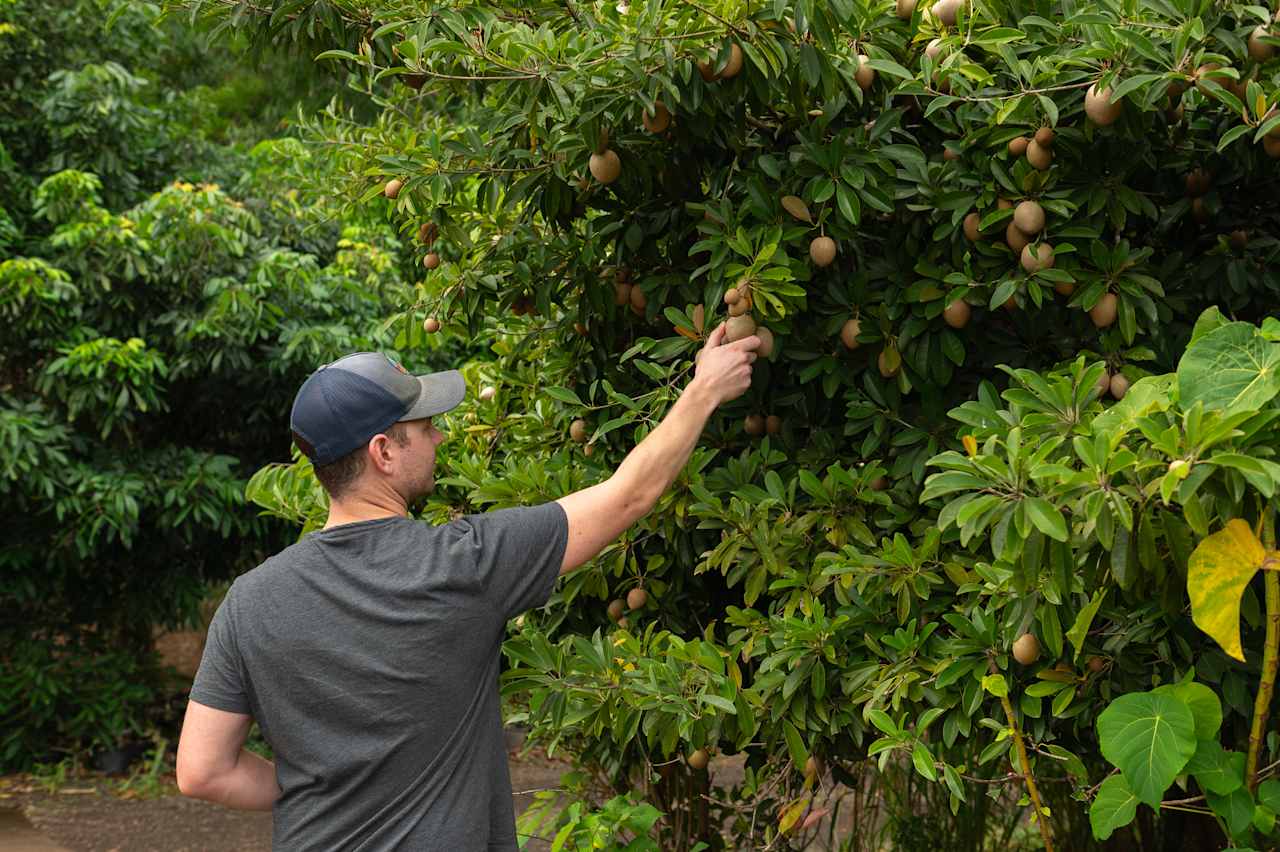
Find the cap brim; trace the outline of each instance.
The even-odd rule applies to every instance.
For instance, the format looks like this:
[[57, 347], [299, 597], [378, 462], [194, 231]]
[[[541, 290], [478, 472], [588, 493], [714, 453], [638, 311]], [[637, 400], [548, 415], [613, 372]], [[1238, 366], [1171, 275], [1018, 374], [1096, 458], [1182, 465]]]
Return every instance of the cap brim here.
[[458, 406], [466, 396], [466, 383], [458, 370], [448, 370], [414, 377], [422, 384], [422, 390], [418, 399], [404, 415], [399, 418], [399, 422], [421, 419], [444, 413]]

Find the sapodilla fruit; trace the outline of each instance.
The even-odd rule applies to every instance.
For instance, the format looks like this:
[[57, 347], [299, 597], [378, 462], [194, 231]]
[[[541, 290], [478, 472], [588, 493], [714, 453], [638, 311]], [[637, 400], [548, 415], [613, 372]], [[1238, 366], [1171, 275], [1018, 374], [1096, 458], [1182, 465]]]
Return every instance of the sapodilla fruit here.
[[870, 482], [869, 487], [872, 491], [883, 491], [887, 489], [889, 485], [888, 478], [882, 475], [877, 477]]
[[971, 212], [964, 217], [963, 224], [963, 230], [966, 238], [972, 242], [980, 240], [982, 236], [979, 226], [981, 221], [981, 216], [976, 212]]
[[480, 401], [487, 402], [492, 400], [496, 395], [496, 388], [492, 386], [485, 386], [478, 394], [478, 398]]
[[930, 10], [933, 16], [942, 23], [948, 26], [954, 26], [956, 22], [957, 16], [962, 0], [939, 0], [932, 5]]
[[1045, 216], [1043, 208], [1036, 201], [1023, 201], [1015, 208], [1012, 222], [1022, 233], [1028, 236], [1033, 236], [1037, 234], [1043, 229], [1045, 222]]
[[962, 299], [958, 299], [945, 306], [943, 313], [943, 317], [946, 324], [952, 328], [959, 329], [964, 328], [969, 322], [971, 315], [971, 307]]
[[1269, 135], [1263, 138], [1263, 145], [1265, 153], [1270, 157], [1274, 159], [1280, 159], [1280, 138], [1276, 138]]
[[1095, 384], [1095, 388], [1098, 398], [1108, 393], [1112, 377], [1109, 373], [1104, 371]]
[[866, 91], [870, 89], [874, 82], [876, 77], [876, 71], [867, 64], [871, 60], [866, 55], [860, 54], [857, 57], [858, 66], [855, 72], [855, 81], [862, 91]]
[[1016, 661], [1022, 665], [1031, 665], [1038, 659], [1040, 651], [1040, 644], [1034, 635], [1030, 633], [1024, 633], [1013, 643], [1013, 655]]
[[1005, 198], [1001, 197], [997, 199], [997, 209], [1001, 210], [1014, 208], [1013, 202]]
[[1054, 282], [1053, 289], [1057, 294], [1068, 297], [1074, 294], [1075, 288], [1074, 283], [1065, 281]]
[[1032, 140], [1027, 137], [1016, 137], [1008, 142], [1007, 150], [1012, 157], [1022, 157], [1026, 152], [1028, 145]]
[[1109, 327], [1115, 322], [1118, 310], [1118, 299], [1114, 293], [1105, 293], [1089, 312], [1090, 317], [1096, 327], [1101, 328]]
[[665, 131], [670, 124], [671, 116], [669, 111], [660, 99], [655, 104], [652, 116], [648, 110], [644, 110], [642, 114], [642, 123], [646, 131], [652, 134], [659, 134]]
[[753, 318], [749, 315], [744, 315], [733, 317], [726, 321], [726, 328], [725, 339], [729, 342], [745, 339], [755, 333], [756, 325]]
[[1100, 126], [1107, 126], [1117, 121], [1123, 110], [1123, 102], [1111, 102], [1111, 91], [1109, 87], [1099, 91], [1095, 84], [1088, 89], [1085, 98], [1085, 111], [1089, 118]]
[[767, 358], [772, 354], [774, 345], [774, 338], [773, 334], [768, 328], [762, 327], [756, 327], [755, 334], [759, 337], [761, 342], [755, 351], [759, 358]]
[[434, 252], [429, 252], [424, 256], [423, 263], [424, 267], [429, 270], [437, 268], [440, 263], [440, 258], [438, 253]]
[[631, 290], [629, 294], [629, 301], [632, 308], [642, 314], [647, 305], [647, 297], [642, 288], [635, 285], [631, 285]]
[[901, 356], [896, 350], [886, 346], [880, 353], [877, 359], [877, 366], [880, 373], [884, 378], [893, 378], [899, 374], [901, 367]]
[[777, 415], [769, 415], [765, 420], [765, 432], [769, 435], [776, 435], [780, 433], [782, 425], [782, 419]]
[[576, 419], [570, 424], [569, 433], [571, 440], [579, 444], [585, 443], [588, 437], [588, 425], [584, 419]]
[[820, 236], [811, 241], [810, 248], [810, 257], [818, 267], [825, 267], [831, 264], [835, 258], [837, 247], [835, 242], [832, 238], [825, 236]]
[[396, 199], [404, 183], [399, 179], [392, 179], [385, 184], [383, 192], [384, 196], [390, 199]]
[[901, 19], [910, 19], [914, 13], [917, 4], [917, 0], [896, 0], [895, 7], [895, 15]]
[[723, 70], [719, 73], [719, 79], [729, 79], [738, 75], [743, 67], [743, 53], [740, 47], [735, 43], [730, 45], [730, 55]]
[[626, 603], [621, 599], [615, 599], [608, 604], [607, 610], [607, 614], [610, 620], [616, 622], [624, 615]]
[[438, 233], [438, 226], [433, 222], [428, 221], [421, 224], [418, 233], [418, 240], [424, 244], [429, 245], [433, 243]]
[[1006, 243], [1014, 253], [1020, 254], [1024, 247], [1030, 242], [1030, 238], [1020, 230], [1011, 220], [1006, 228], [1005, 237]]
[[754, 437], [764, 434], [766, 426], [765, 418], [758, 414], [752, 414], [746, 416], [744, 420], [744, 431], [749, 435]]
[[438, 319], [432, 317], [425, 320], [424, 319], [423, 328], [425, 332], [431, 334], [439, 331], [441, 325]]
[[1040, 171], [1044, 171], [1048, 169], [1052, 163], [1053, 158], [1052, 151], [1047, 147], [1041, 145], [1033, 139], [1028, 145], [1026, 149], [1026, 153], [1027, 161], [1035, 168]]
[[593, 177], [599, 182], [606, 185], [612, 183], [620, 176], [621, 166], [618, 155], [611, 149], [606, 149], [600, 153], [593, 153], [589, 160], [589, 169]]
[[847, 349], [852, 350], [857, 349], [860, 344], [857, 338], [860, 333], [860, 320], [856, 318], [851, 318], [844, 323], [840, 331], [840, 337], [843, 344]]
[[924, 52], [930, 59], [936, 60], [941, 52], [943, 42], [940, 38], [935, 38], [926, 44]]
[[615, 292], [615, 305], [620, 307], [630, 304], [632, 285], [624, 282], [615, 282], [614, 286]]
[[1034, 136], [1034, 141], [1039, 145], [1046, 148], [1052, 145], [1056, 135], [1054, 129], [1048, 126], [1042, 126], [1036, 132]]
[[1112, 397], [1117, 400], [1123, 399], [1131, 384], [1129, 380], [1120, 373], [1117, 373], [1110, 378], [1109, 390]]
[[709, 759], [709, 755], [705, 749], [698, 749], [689, 755], [687, 760], [690, 767], [696, 770], [702, 770], [707, 766]]
[[1042, 270], [1052, 268], [1055, 261], [1053, 249], [1051, 245], [1042, 242], [1037, 245], [1028, 245], [1023, 248], [1020, 259], [1021, 266], [1028, 274], [1034, 274]]
[[640, 609], [646, 605], [648, 598], [647, 592], [642, 588], [634, 588], [628, 592], [626, 599], [627, 606], [632, 611]]
[[735, 317], [743, 315], [749, 311], [751, 306], [748, 300], [744, 298], [735, 302], [728, 307], [728, 313], [730, 317]]
[[1260, 40], [1264, 37], [1271, 35], [1266, 25], [1259, 25], [1250, 34], [1247, 44], [1248, 53], [1251, 58], [1260, 63], [1268, 61], [1275, 53], [1275, 47]]
[[1211, 189], [1212, 181], [1210, 174], [1202, 168], [1196, 168], [1186, 175], [1185, 182], [1187, 196], [1196, 197], [1205, 195]]

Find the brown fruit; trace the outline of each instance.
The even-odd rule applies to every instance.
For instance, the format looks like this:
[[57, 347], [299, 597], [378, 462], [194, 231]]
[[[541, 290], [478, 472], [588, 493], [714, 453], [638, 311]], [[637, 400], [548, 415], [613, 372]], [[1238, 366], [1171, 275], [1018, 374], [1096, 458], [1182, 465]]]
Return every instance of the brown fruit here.
[[847, 349], [852, 350], [857, 349], [860, 344], [857, 338], [860, 333], [860, 321], [856, 318], [851, 318], [844, 323], [840, 331], [840, 337], [843, 344]]
[[1038, 659], [1040, 651], [1039, 642], [1033, 634], [1025, 633], [1013, 643], [1013, 657], [1022, 665], [1030, 665]]
[[618, 306], [624, 306], [630, 303], [632, 285], [624, 282], [615, 282], [614, 286], [615, 290], [615, 304]]
[[424, 267], [429, 270], [437, 268], [440, 263], [440, 258], [438, 253], [434, 252], [429, 252], [424, 256], [423, 263]]
[[606, 149], [603, 153], [593, 153], [589, 160], [589, 169], [593, 177], [602, 184], [609, 184], [613, 182], [620, 176], [621, 166], [617, 153], [610, 149]]
[[715, 61], [713, 56], [712, 60], [706, 61], [698, 61], [696, 64], [700, 75], [704, 81], [709, 82], [715, 81], [718, 77], [714, 71]]
[[877, 359], [877, 364], [880, 374], [885, 378], [891, 378], [897, 376], [901, 368], [901, 357], [897, 350], [887, 345], [880, 353]]
[[1122, 400], [1132, 383], [1126, 377], [1119, 373], [1111, 377], [1109, 385], [1109, 390], [1112, 397], [1117, 400]]
[[669, 111], [660, 99], [655, 105], [652, 116], [648, 110], [642, 111], [642, 123], [646, 131], [652, 134], [659, 134], [665, 131], [670, 124], [671, 116]]
[[1020, 157], [1024, 155], [1031, 139], [1027, 137], [1017, 137], [1008, 141], [1007, 149], [1010, 155], [1014, 157]]
[[948, 304], [944, 309], [943, 315], [944, 320], [948, 326], [957, 329], [964, 328], [969, 322], [971, 315], [971, 307], [962, 299], [958, 299]]
[[1034, 141], [1042, 147], [1047, 148], [1053, 144], [1056, 135], [1054, 129], [1048, 126], [1042, 126], [1036, 132], [1034, 136]]
[[383, 192], [384, 196], [390, 199], [396, 199], [403, 185], [403, 181], [396, 179], [392, 179], [385, 184]]
[[886, 490], [888, 488], [889, 484], [887, 477], [883, 476], [878, 476], [869, 483], [870, 489], [877, 492]]
[[1085, 111], [1089, 118], [1100, 126], [1107, 126], [1119, 119], [1123, 109], [1123, 102], [1111, 102], [1111, 91], [1109, 87], [1099, 91], [1095, 84], [1088, 89], [1085, 98]]
[[1010, 221], [1006, 228], [1006, 242], [1010, 248], [1014, 253], [1019, 254], [1030, 241], [1030, 239], [1018, 229], [1014, 222]]
[[1029, 245], [1025, 246], [1021, 253], [1020, 263], [1023, 269], [1030, 274], [1034, 274], [1042, 270], [1052, 268], [1054, 264], [1054, 255], [1052, 246], [1042, 242], [1035, 246]]
[[942, 39], [936, 38], [927, 43], [924, 54], [935, 61], [941, 53], [942, 45]]
[[642, 313], [647, 305], [647, 297], [642, 288], [636, 285], [631, 285], [631, 290], [629, 294], [629, 301], [633, 309]]
[[1232, 248], [1238, 251], [1244, 250], [1247, 246], [1249, 237], [1247, 231], [1238, 229], [1231, 232], [1229, 238], [1229, 242]]
[[756, 324], [753, 319], [748, 313], [733, 317], [726, 321], [726, 328], [725, 339], [729, 342], [745, 339], [756, 332]]
[[607, 613], [610, 620], [616, 622], [622, 617], [625, 611], [625, 602], [621, 599], [615, 599], [608, 604]]
[[895, 15], [901, 19], [910, 19], [914, 13], [917, 4], [917, 0], [896, 0], [895, 7]]
[[1089, 311], [1090, 317], [1097, 328], [1104, 328], [1113, 324], [1116, 320], [1118, 308], [1118, 300], [1115, 294], [1106, 292]]
[[738, 289], [735, 287], [730, 287], [725, 293], [723, 299], [725, 304], [731, 306], [737, 303], [742, 299]]
[[1095, 674], [1101, 672], [1105, 668], [1106, 664], [1105, 660], [1099, 656], [1093, 655], [1088, 658], [1087, 663], [1087, 667], [1089, 671]]
[[588, 336], [588, 330], [585, 324], [578, 322], [574, 322], [574, 328], [575, 332], [584, 337]]
[[705, 749], [698, 749], [689, 755], [687, 759], [690, 767], [696, 770], [702, 770], [707, 766], [709, 759], [709, 755]]
[[947, 161], [952, 161], [959, 160], [962, 155], [951, 148], [944, 147], [943, 152], [943, 159]]
[[646, 605], [648, 598], [647, 592], [642, 588], [634, 588], [628, 592], [626, 599], [627, 606], [631, 610], [638, 610]]
[[1104, 372], [1100, 377], [1095, 384], [1095, 388], [1098, 397], [1105, 395], [1109, 390], [1111, 380], [1111, 376], [1108, 372]]
[[1280, 159], [1280, 139], [1269, 134], [1262, 139], [1265, 153], [1270, 157], [1274, 159]]
[[948, 26], [954, 26], [956, 22], [958, 12], [961, 5], [961, 0], [939, 0], [933, 4], [930, 10], [933, 16], [942, 23]]
[[837, 248], [834, 240], [825, 236], [816, 237], [811, 243], [810, 248], [811, 259], [818, 267], [825, 267], [831, 264], [835, 257]]
[[746, 434], [754, 437], [764, 434], [766, 427], [765, 418], [757, 413], [745, 416], [743, 425]]
[[1258, 25], [1250, 34], [1247, 44], [1248, 53], [1251, 58], [1260, 63], [1266, 62], [1273, 57], [1276, 51], [1275, 47], [1261, 41], [1263, 37], [1271, 35], [1266, 25]]
[[1212, 183], [1210, 174], [1205, 170], [1201, 168], [1196, 168], [1186, 176], [1185, 182], [1186, 192], [1189, 197], [1197, 197], [1205, 195], [1211, 189]]
[[874, 69], [867, 65], [869, 57], [860, 53], [857, 57], [858, 66], [855, 72], [855, 81], [861, 90], [866, 91], [870, 89], [874, 82], [876, 77], [876, 73]]
[[425, 319], [423, 325], [423, 330], [427, 333], [431, 334], [439, 331], [441, 324], [438, 319], [433, 317]]
[[1054, 284], [1054, 291], [1060, 295], [1069, 296], [1073, 295], [1075, 288], [1075, 283], [1059, 281]]
[[1208, 221], [1210, 217], [1203, 197], [1197, 197], [1192, 199], [1191, 206], [1192, 215], [1196, 222], [1200, 223], [1204, 223]]
[[765, 432], [770, 435], [776, 435], [780, 433], [782, 426], [782, 419], [777, 415], [769, 415], [765, 420]]
[[588, 437], [588, 425], [586, 421], [582, 419], [576, 419], [570, 424], [569, 433], [571, 440], [577, 443], [585, 443]]
[[[595, 451], [595, 444], [588, 444], [582, 448], [584, 456], [591, 457]], [[620, 620], [620, 626], [626, 627], [626, 619], [624, 618]]]
[[963, 229], [965, 236], [968, 240], [976, 242], [983, 237], [979, 228], [981, 217], [977, 212], [971, 212], [964, 217], [963, 224]]
[[741, 299], [728, 307], [728, 314], [732, 317], [742, 316], [750, 310], [750, 303], [745, 299]]
[[1033, 236], [1037, 234], [1043, 229], [1045, 222], [1045, 216], [1043, 208], [1036, 201], [1023, 201], [1016, 206], [1012, 221], [1019, 231], [1028, 236]]
[[767, 358], [772, 354], [774, 345], [774, 338], [773, 334], [768, 328], [762, 327], [757, 327], [755, 333], [760, 339], [760, 344], [755, 351], [760, 358]]
[[703, 304], [696, 304], [693, 309], [691, 319], [695, 332], [700, 335], [703, 333], [705, 320], [705, 310]]
[[420, 242], [429, 245], [433, 243], [438, 233], [438, 228], [434, 222], [425, 222], [421, 224], [418, 233], [418, 238]]
[[1014, 206], [1011, 200], [1004, 198], [997, 198], [997, 209], [1001, 210], [1010, 209]]
[[819, 757], [815, 755], [810, 755], [806, 761], [803, 769], [803, 773], [806, 778], [820, 778], [824, 776], [826, 769], [824, 761]]
[[1043, 171], [1048, 169], [1052, 163], [1053, 156], [1050, 148], [1042, 146], [1033, 139], [1028, 145], [1026, 151], [1026, 156], [1029, 163], [1038, 170]]
[[492, 400], [496, 395], [496, 389], [492, 386], [485, 386], [478, 394], [478, 398], [480, 401], [487, 402]]
[[720, 72], [719, 79], [729, 79], [735, 77], [741, 70], [743, 66], [743, 53], [740, 47], [735, 43], [730, 45], [730, 55], [727, 61], [724, 69]]
[[[629, 627], [629, 620], [625, 615], [617, 620], [617, 627], [624, 630]], [[589, 455], [588, 450], [592, 450], [589, 444], [588, 447], [584, 448], [584, 455]]]

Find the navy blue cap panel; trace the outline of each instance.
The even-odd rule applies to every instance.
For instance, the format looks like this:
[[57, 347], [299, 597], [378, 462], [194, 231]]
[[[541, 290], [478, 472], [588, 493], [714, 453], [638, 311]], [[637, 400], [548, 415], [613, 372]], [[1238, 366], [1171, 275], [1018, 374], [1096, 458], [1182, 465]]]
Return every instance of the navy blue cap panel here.
[[314, 464], [323, 465], [337, 460], [366, 443], [372, 436], [384, 431], [397, 421], [404, 411], [404, 404], [394, 395], [376, 383], [362, 376], [332, 367], [315, 372], [304, 384], [295, 401], [292, 418], [294, 430], [312, 442], [315, 449]]

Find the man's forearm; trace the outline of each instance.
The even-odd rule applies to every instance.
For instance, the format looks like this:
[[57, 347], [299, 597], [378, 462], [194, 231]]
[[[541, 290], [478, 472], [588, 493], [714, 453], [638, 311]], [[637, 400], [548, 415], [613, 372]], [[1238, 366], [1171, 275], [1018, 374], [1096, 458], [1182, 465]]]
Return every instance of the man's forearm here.
[[664, 493], [685, 466], [710, 415], [717, 408], [717, 401], [711, 392], [695, 378], [686, 387], [671, 409], [657, 427], [632, 450], [619, 466], [614, 475], [630, 483], [634, 493], [644, 497], [650, 507]]
[[197, 791], [194, 797], [217, 803], [233, 809], [269, 811], [280, 794], [274, 763], [246, 749], [242, 749], [235, 767], [228, 773], [211, 781], [208, 785]]

